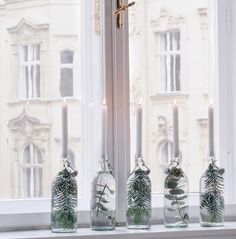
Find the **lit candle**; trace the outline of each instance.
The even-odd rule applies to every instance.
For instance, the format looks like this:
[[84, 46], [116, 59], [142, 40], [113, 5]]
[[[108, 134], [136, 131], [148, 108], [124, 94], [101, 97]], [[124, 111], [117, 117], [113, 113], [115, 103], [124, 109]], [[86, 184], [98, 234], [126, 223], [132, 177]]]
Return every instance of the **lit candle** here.
[[68, 105], [65, 99], [63, 100], [62, 109], [62, 154], [63, 158], [67, 158], [68, 154]]
[[173, 107], [173, 136], [174, 152], [174, 157], [177, 158], [179, 157], [179, 125], [178, 120], [179, 122], [178, 117], [178, 107], [176, 103], [176, 100]]
[[214, 108], [212, 104], [211, 104], [208, 109], [208, 120], [209, 136], [209, 157], [214, 157], [215, 153], [214, 152]]
[[139, 105], [137, 109], [136, 118], [136, 157], [138, 158], [142, 157], [142, 107], [140, 102]]
[[107, 155], [107, 107], [105, 99], [103, 100], [102, 109], [102, 154], [101, 152], [102, 159], [105, 159]]

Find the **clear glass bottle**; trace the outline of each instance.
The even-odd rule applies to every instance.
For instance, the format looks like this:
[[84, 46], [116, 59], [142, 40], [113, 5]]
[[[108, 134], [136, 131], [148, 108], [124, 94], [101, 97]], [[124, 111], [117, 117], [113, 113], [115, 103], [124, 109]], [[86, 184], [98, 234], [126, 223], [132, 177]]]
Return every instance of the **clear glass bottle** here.
[[165, 226], [170, 228], [187, 227], [188, 225], [189, 217], [188, 208], [189, 210], [188, 201], [188, 197], [189, 185], [188, 180], [185, 174], [181, 168], [179, 162], [179, 158], [174, 159], [170, 165], [165, 171], [166, 175], [167, 174], [164, 185], [164, 222]]
[[114, 230], [116, 225], [115, 215], [116, 213], [116, 187], [115, 180], [112, 174], [112, 170], [109, 162], [107, 159], [101, 161], [99, 170], [92, 183], [91, 207], [90, 213], [91, 221], [90, 227], [93, 230], [103, 231], [108, 230]]
[[138, 158], [134, 169], [127, 181], [127, 205], [126, 220], [128, 229], [149, 229], [151, 226], [151, 181], [149, 177], [150, 170], [145, 164], [142, 158]]
[[202, 176], [200, 180], [200, 222], [201, 226], [206, 227], [220, 227], [224, 225], [224, 179], [223, 175], [225, 170], [218, 167], [215, 162], [214, 158], [211, 158], [211, 162], [206, 170]]
[[75, 232], [77, 229], [77, 182], [75, 178], [77, 175], [77, 171], [74, 170], [68, 160], [68, 159], [64, 158], [62, 168], [53, 181], [52, 186], [51, 210], [51, 228], [52, 232]]

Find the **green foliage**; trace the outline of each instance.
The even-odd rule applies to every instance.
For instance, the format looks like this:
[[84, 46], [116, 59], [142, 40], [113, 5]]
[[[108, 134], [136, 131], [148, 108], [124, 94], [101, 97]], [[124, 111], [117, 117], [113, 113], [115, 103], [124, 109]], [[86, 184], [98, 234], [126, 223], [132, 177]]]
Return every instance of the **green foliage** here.
[[222, 213], [224, 209], [224, 199], [223, 195], [224, 185], [224, 177], [223, 179], [224, 170], [217, 167], [214, 162], [209, 165], [209, 166], [205, 174], [205, 181], [204, 179], [205, 187], [206, 192], [202, 194], [200, 199], [201, 201], [200, 208], [202, 209], [206, 209], [210, 216], [211, 220], [212, 223], [217, 222], [219, 217], [221, 217]]
[[115, 218], [107, 215], [107, 213], [109, 210], [106, 205], [107, 204], [109, 204], [109, 202], [106, 198], [107, 193], [110, 193], [112, 196], [115, 192], [115, 191], [109, 188], [110, 187], [106, 184], [104, 185], [96, 184], [97, 187], [102, 188], [101, 190], [96, 190], [94, 194], [92, 195], [95, 195], [94, 201], [94, 205], [92, 206], [92, 210], [95, 210], [96, 214], [96, 217], [98, 217], [99, 213], [104, 215], [105, 216], [107, 220], [109, 220], [111, 225], [114, 225], [115, 223]]
[[181, 180], [184, 176], [182, 169], [177, 167], [178, 165], [177, 166], [172, 168], [168, 168], [165, 173], [168, 175], [165, 181], [165, 188], [168, 192], [169, 193], [165, 194], [165, 199], [166, 199], [172, 202], [170, 202], [170, 206], [167, 206], [166, 209], [167, 210], [171, 212], [178, 213], [183, 223], [186, 224], [188, 223], [189, 216], [186, 212], [187, 209], [188, 211], [188, 206], [185, 201], [187, 198], [187, 193], [184, 191], [183, 186], [180, 182]]
[[147, 218], [151, 216], [151, 191], [150, 180], [146, 171], [140, 169], [138, 170], [133, 172], [133, 177], [130, 178], [127, 186], [128, 194], [127, 196], [128, 200], [128, 204], [129, 206], [127, 212], [127, 216], [129, 216], [136, 225], [140, 224], [143, 220], [143, 218]]
[[53, 183], [52, 192], [52, 211], [51, 216], [52, 224], [57, 226], [61, 228], [68, 229], [73, 228], [74, 226], [77, 222], [77, 214], [76, 210], [77, 204], [77, 184], [75, 179], [67, 169], [63, 169], [57, 176], [54, 181]]

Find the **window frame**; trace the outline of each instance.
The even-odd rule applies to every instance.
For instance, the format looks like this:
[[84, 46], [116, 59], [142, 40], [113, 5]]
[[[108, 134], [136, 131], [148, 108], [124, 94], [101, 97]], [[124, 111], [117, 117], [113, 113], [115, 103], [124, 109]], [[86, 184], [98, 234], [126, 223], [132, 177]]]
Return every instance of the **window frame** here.
[[[35, 180], [34, 182], [36, 172], [34, 170], [36, 169], [43, 170], [43, 158], [42, 154], [40, 150], [36, 145], [32, 143], [29, 143], [25, 145], [25, 146], [22, 150], [22, 156], [21, 165], [20, 169], [21, 171], [20, 175], [22, 175], [22, 194], [25, 195], [25, 191], [27, 191], [27, 187], [24, 183], [24, 175], [23, 177], [24, 172], [23, 171], [28, 168], [30, 169], [30, 178], [29, 182], [30, 186], [30, 195], [27, 197], [30, 198], [35, 197], [34, 195], [38, 194], [42, 193], [43, 188], [42, 185], [43, 181], [41, 181], [41, 185], [37, 194], [36, 192], [38, 191], [33, 187]], [[29, 147], [30, 152], [30, 161], [29, 163], [25, 163], [24, 160], [24, 156], [28, 147]], [[37, 161], [39, 162], [35, 162], [35, 155], [36, 151], [40, 154], [41, 160], [40, 158], [41, 162], [40, 164], [39, 159]]]
[[[117, 218], [118, 225], [123, 224], [126, 220], [126, 181], [130, 172], [130, 157], [129, 108], [129, 91], [128, 46], [128, 14], [126, 13], [124, 17], [124, 25], [121, 30], [116, 28], [116, 19], [112, 14], [112, 10], [116, 7], [113, 1], [107, 0], [102, 2], [104, 6], [102, 13], [104, 17], [103, 29], [105, 33], [105, 37], [103, 45], [104, 58], [105, 64], [104, 63], [105, 90], [109, 109], [108, 114], [108, 134], [109, 150], [108, 155], [114, 167], [117, 186]], [[220, 120], [215, 123], [219, 129], [219, 133], [216, 140], [219, 149], [217, 154], [221, 158], [227, 158], [230, 151], [233, 156], [233, 147], [235, 142], [231, 128], [233, 125], [233, 121], [229, 124], [223, 115], [230, 115], [233, 103], [233, 95], [226, 94], [232, 91], [232, 84], [231, 65], [226, 63], [225, 58], [230, 60], [232, 43], [230, 38], [231, 29], [229, 23], [232, 0], [217, 0], [218, 8], [215, 8], [218, 19], [217, 49], [212, 49], [212, 51], [218, 50], [218, 69], [212, 69], [213, 76], [217, 73], [218, 84], [216, 86], [216, 100], [219, 110], [217, 116]], [[49, 199], [39, 199], [11, 200], [0, 200], [0, 228], [5, 230], [9, 229], [49, 227], [50, 219], [50, 208]], [[163, 195], [153, 195], [152, 199], [153, 203], [153, 222], [163, 222]], [[87, 198], [79, 198], [79, 213], [80, 217], [79, 222], [80, 225], [89, 225], [89, 211], [82, 209], [87, 207], [88, 202]], [[198, 195], [193, 193], [190, 197], [190, 206], [191, 220], [195, 221], [198, 217]], [[228, 200], [226, 208], [226, 218], [230, 219], [236, 217], [236, 205], [234, 200]], [[229, 175], [225, 183], [232, 181], [233, 175]], [[91, 161], [86, 167], [95, 168]], [[226, 76], [228, 80], [226, 85], [223, 80]], [[92, 173], [89, 173], [88, 178], [92, 178]], [[234, 165], [233, 159], [229, 165]], [[221, 166], [227, 166], [225, 161]], [[129, 0], [124, 0], [125, 4]], [[215, 21], [215, 16], [212, 17]], [[81, 149], [86, 151], [86, 148]]]
[[[158, 59], [159, 57], [160, 68], [160, 72], [162, 72], [162, 57], [166, 57], [165, 61], [166, 65], [166, 70], [165, 74], [166, 80], [162, 79], [163, 75], [160, 75], [161, 88], [160, 91], [161, 92], [165, 94], [175, 94], [175, 93], [179, 94], [182, 92], [181, 75], [182, 70], [181, 59], [181, 29], [175, 29], [177, 28], [166, 31], [161, 31], [157, 33], [155, 33], [159, 36], [155, 36], [159, 38], [159, 45], [158, 50], [159, 48], [159, 52], [157, 55]], [[174, 77], [173, 82], [171, 81], [172, 76], [171, 75], [171, 62], [169, 62], [169, 67], [167, 66], [168, 62], [171, 58], [172, 57], [176, 57], [179, 56], [180, 62], [180, 68], [179, 85], [180, 89], [178, 91], [177, 88], [177, 81], [174, 73]], [[170, 34], [178, 32], [180, 36], [179, 41], [180, 48], [177, 50], [170, 49], [171, 43], [170, 38]], [[162, 51], [161, 46], [162, 38], [162, 34], [166, 34], [167, 38], [167, 49]], [[173, 90], [171, 90], [171, 84], [173, 83]], [[176, 61], [174, 61], [173, 66], [175, 66]], [[176, 74], [175, 68], [174, 67], [173, 70]]]
[[[216, 63], [211, 67], [209, 76], [210, 80], [210, 85], [213, 85], [213, 80], [217, 81], [212, 88], [211, 96], [214, 100], [216, 111], [216, 121], [215, 126], [218, 130], [216, 134], [215, 142], [217, 146], [217, 159], [223, 158], [228, 160], [220, 161], [220, 165], [227, 169], [236, 167], [233, 161], [235, 138], [232, 136], [233, 121], [228, 122], [228, 120], [223, 116], [232, 114], [231, 110], [236, 102], [233, 98], [232, 85], [232, 66], [226, 63], [226, 59], [232, 62], [232, 51], [230, 51], [230, 47], [232, 47], [231, 36], [232, 38], [232, 0], [216, 0], [218, 1], [208, 0], [212, 10], [209, 15], [211, 26], [214, 30], [214, 34], [209, 36], [212, 47], [210, 50], [211, 60], [216, 59]], [[120, 35], [121, 30], [115, 30], [115, 43], [115, 62], [116, 70], [114, 71], [120, 73], [114, 76], [113, 81], [122, 81], [123, 86], [122, 90], [128, 91], [129, 77], [126, 60], [128, 49], [129, 35], [127, 31], [123, 30], [123, 36]], [[230, 186], [232, 187], [233, 178], [236, 179], [236, 176], [231, 173], [225, 177], [226, 205], [226, 220], [236, 216], [236, 190], [233, 194], [233, 197], [229, 192]], [[152, 199], [152, 209], [153, 207], [152, 220], [155, 222], [163, 222], [163, 194], [153, 194]], [[190, 209], [190, 221], [196, 221], [199, 217], [199, 198], [198, 193], [190, 193], [189, 201]], [[127, 167], [127, 162], [123, 166], [120, 161], [118, 167], [121, 176], [128, 172], [125, 170], [130, 167], [130, 163]], [[121, 131], [123, 134], [123, 142], [127, 142], [130, 134], [126, 131]], [[127, 160], [130, 160], [129, 149], [127, 151], [128, 144], [122, 149], [126, 154]], [[122, 117], [127, 113], [128, 102], [126, 105], [121, 104], [123, 112]], [[125, 216], [125, 207], [119, 207], [119, 214]], [[125, 28], [128, 28], [128, 18], [125, 18]], [[114, 94], [114, 101], [121, 103], [119, 98], [116, 99]], [[125, 96], [129, 95], [129, 92], [124, 92]], [[226, 85], [224, 79], [228, 80]], [[124, 49], [122, 54], [120, 49]], [[126, 220], [123, 216], [123, 222]], [[124, 1], [128, 4], [128, 0]]]
[[[20, 99], [31, 100], [39, 99], [42, 97], [41, 84], [41, 43], [39, 42], [31, 42], [29, 43], [24, 43], [20, 44], [20, 50], [19, 63], [20, 70], [19, 68], [20, 76]], [[31, 69], [32, 66], [39, 66], [39, 87], [38, 92], [39, 90], [39, 96], [27, 96], [29, 92], [27, 92], [26, 82], [23, 76], [23, 70], [26, 67]], [[33, 50], [35, 46], [39, 46], [39, 60], [31, 60], [30, 58]], [[28, 61], [26, 62], [24, 61], [23, 56], [24, 56], [23, 49], [26, 45], [28, 48]], [[31, 77], [31, 73], [29, 69], [28, 68], [29, 79], [27, 80], [32, 81]], [[33, 85], [32, 87], [31, 85], [33, 93], [35, 90], [37, 95], [37, 89], [33, 89]], [[36, 79], [33, 79], [34, 83], [33, 81], [34, 85], [36, 83]]]
[[[72, 98], [72, 99], [76, 97], [76, 93], [75, 78], [75, 66], [76, 54], [75, 49], [70, 48], [66, 47], [67, 48], [60, 49], [59, 56], [59, 98], [68, 98], [68, 99]], [[72, 71], [72, 94], [74, 95], [70, 96], [61, 96], [61, 89], [60, 91], [61, 83], [61, 70], [64, 69], [71, 69]], [[69, 51], [73, 53], [73, 62], [71, 63], [62, 63], [61, 60], [61, 54], [65, 51]]]

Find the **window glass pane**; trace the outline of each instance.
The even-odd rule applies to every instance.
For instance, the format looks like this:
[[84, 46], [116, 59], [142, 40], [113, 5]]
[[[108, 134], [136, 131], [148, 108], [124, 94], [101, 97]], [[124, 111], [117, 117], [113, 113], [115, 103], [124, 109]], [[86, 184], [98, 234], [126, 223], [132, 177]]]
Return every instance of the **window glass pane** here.
[[29, 96], [29, 75], [28, 68], [27, 66], [25, 67], [20, 68], [22, 69], [22, 74], [21, 72], [22, 78], [22, 85], [23, 89], [22, 89], [24, 93], [23, 94], [27, 99]]
[[161, 33], [160, 36], [160, 46], [161, 44], [160, 49], [162, 51], [166, 51], [167, 49], [167, 34], [165, 33]]
[[35, 97], [40, 97], [40, 86], [41, 88], [40, 83], [40, 67], [41, 66], [38, 65], [34, 66], [35, 71], [34, 75], [35, 73], [34, 78], [34, 85], [35, 89], [33, 90], [37, 93], [35, 93]]
[[31, 162], [31, 161], [30, 146], [27, 146], [24, 151], [23, 160], [23, 164], [30, 164]]
[[176, 55], [175, 58], [175, 71], [174, 69], [175, 75], [175, 81], [176, 89], [174, 90], [179, 91], [181, 90], [180, 79], [180, 70], [181, 66], [180, 55]]
[[75, 156], [73, 152], [73, 150], [72, 152], [69, 148], [68, 154], [68, 158], [70, 161], [73, 168], [75, 168], [76, 164], [75, 166]]
[[41, 164], [42, 162], [42, 158], [40, 150], [36, 147], [34, 145], [33, 150], [33, 163], [36, 164]]
[[62, 52], [61, 53], [61, 64], [71, 64], [73, 63], [73, 59], [74, 55], [73, 51], [66, 50]]
[[169, 142], [165, 142], [163, 147], [161, 150], [161, 159], [162, 163], [166, 166], [168, 166], [168, 165], [170, 162], [173, 156], [173, 143]]
[[31, 186], [31, 168], [25, 167], [27, 168], [23, 168], [23, 183], [22, 187], [23, 191], [23, 197], [31, 197], [30, 184]]
[[40, 45], [32, 45], [31, 48], [31, 53], [32, 57], [31, 60], [33, 61], [40, 60]]
[[167, 66], [166, 62], [167, 58], [166, 56], [161, 56], [160, 59], [160, 77], [161, 81], [160, 79], [161, 90], [159, 91], [164, 92], [168, 91], [167, 90], [167, 84], [168, 86], [167, 77]]
[[136, 133], [135, 124], [137, 107], [141, 99], [143, 103], [143, 152], [144, 158], [151, 170], [153, 193], [163, 193], [164, 169], [172, 154], [172, 146], [167, 144], [163, 147], [163, 142], [173, 142], [172, 106], [175, 99], [179, 108], [180, 147], [182, 158], [182, 166], [189, 179], [191, 192], [197, 192], [199, 188], [199, 180], [207, 164], [208, 142], [207, 112], [209, 101], [213, 96], [214, 86], [211, 81], [210, 70], [214, 63], [209, 55], [212, 48], [209, 44], [209, 36], [214, 35], [209, 15], [209, 0], [194, 1], [190, 0], [154, 0], [152, 1], [136, 1], [135, 7], [129, 9], [130, 27], [129, 35], [130, 87], [130, 102], [131, 152], [133, 164], [136, 148], [135, 141]]
[[41, 197], [43, 196], [42, 191], [42, 168], [38, 167], [36, 167], [33, 169], [34, 181], [34, 197]]
[[[83, 198], [89, 197], [91, 179], [97, 169], [97, 161], [100, 157], [100, 124], [101, 104], [104, 97], [103, 90], [104, 86], [102, 48], [103, 30], [103, 18], [99, 16], [102, 1], [61, 0], [57, 1], [34, 1], [23, 0], [19, 1], [3, 1], [6, 3], [0, 5], [0, 62], [1, 66], [0, 77], [5, 83], [1, 84], [0, 91], [1, 98], [0, 109], [4, 113], [0, 119], [0, 199], [17, 199], [31, 197], [51, 198], [51, 182], [60, 169], [62, 141], [61, 116], [62, 97], [73, 97], [75, 92], [76, 97], [67, 100], [68, 106], [68, 146], [74, 149], [69, 155], [79, 173], [77, 178], [79, 196]], [[93, 129], [96, 129], [96, 138], [93, 139]], [[89, 209], [89, 200], [85, 200], [87, 204]], [[93, 167], [87, 167], [87, 162]], [[7, 11], [10, 7], [13, 11]]]
[[26, 63], [28, 60], [28, 46], [23, 46], [22, 52], [23, 50], [22, 54], [23, 52], [23, 58], [22, 58]]
[[61, 71], [61, 78], [60, 87], [61, 97], [66, 97], [73, 96], [73, 69], [66, 68], [62, 68]]

